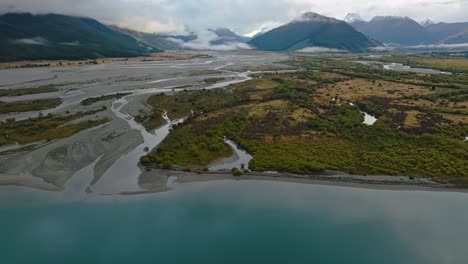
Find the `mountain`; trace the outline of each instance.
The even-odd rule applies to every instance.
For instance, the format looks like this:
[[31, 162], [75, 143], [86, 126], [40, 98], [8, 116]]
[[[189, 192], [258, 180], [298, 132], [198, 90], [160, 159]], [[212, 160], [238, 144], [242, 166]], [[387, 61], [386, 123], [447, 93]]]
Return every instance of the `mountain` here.
[[47, 59], [92, 59], [104, 57], [129, 57], [142, 55], [152, 52], [161, 51], [152, 45], [142, 42], [135, 38], [122, 33], [102, 24], [95, 20], [88, 18], [59, 15], [54, 14], [42, 15], [20, 14], [17, 13], [13, 14], [0, 15], [0, 61], [34, 60]]
[[364, 21], [360, 15], [358, 14], [352, 13], [348, 13], [344, 20], [344, 21], [350, 24], [362, 21]]
[[427, 27], [431, 25], [435, 24], [432, 20], [428, 19], [425, 20], [420, 22], [420, 25], [424, 27]]
[[[463, 41], [463, 37], [457, 36], [468, 30], [468, 23], [435, 23], [429, 19], [426, 20], [419, 23], [407, 17], [397, 17], [393, 16], [381, 17], [374, 17], [371, 21], [367, 22], [361, 20], [355, 19], [351, 15], [350, 19], [350, 24], [359, 31], [377, 40], [387, 43], [393, 43], [403, 45], [411, 45], [428, 44], [443, 43], [453, 41]], [[451, 38], [451, 40], [446, 40], [447, 38]]]
[[313, 13], [305, 13], [305, 14], [289, 23], [269, 31], [249, 41], [249, 44], [260, 50], [271, 51], [295, 51], [311, 47], [323, 47], [333, 49], [345, 50], [353, 52], [362, 52], [382, 44], [377, 41], [373, 40], [358, 32], [351, 26], [343, 21]]
[[440, 42], [440, 44], [461, 44], [468, 43], [468, 30], [465, 31], [448, 37]]
[[352, 26], [356, 28], [359, 31], [375, 39], [385, 43], [395, 43], [405, 45], [411, 45], [426, 44], [431, 42], [431, 35], [426, 30], [426, 29], [417, 22], [407, 17], [383, 16], [374, 17], [371, 21], [367, 22], [358, 21], [358, 23], [352, 23]]
[[209, 30], [217, 35], [218, 39], [211, 41], [212, 46], [213, 45], [223, 45], [223, 44], [239, 42], [244, 43], [248, 42], [251, 39], [246, 37], [240, 36], [235, 33], [229, 29], [225, 28], [219, 28], [214, 30], [212, 29]]

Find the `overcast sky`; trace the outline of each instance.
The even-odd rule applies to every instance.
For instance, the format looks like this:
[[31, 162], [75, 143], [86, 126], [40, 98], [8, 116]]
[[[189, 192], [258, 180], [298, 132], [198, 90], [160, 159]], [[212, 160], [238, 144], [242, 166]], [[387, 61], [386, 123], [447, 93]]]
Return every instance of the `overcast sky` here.
[[290, 21], [305, 11], [312, 11], [325, 15], [343, 19], [347, 13], [359, 13], [365, 20], [377, 15], [390, 15], [409, 16], [418, 21], [428, 18], [437, 22], [463, 22], [468, 20], [468, 0], [321, 0], [79, 0], [0, 0], [0, 13], [10, 12], [57, 13], [92, 17], [105, 23], [120, 25], [147, 32], [182, 32], [188, 29], [195, 31], [208, 28], [221, 27], [227, 27], [241, 34], [246, 34], [264, 27], [271, 27]]

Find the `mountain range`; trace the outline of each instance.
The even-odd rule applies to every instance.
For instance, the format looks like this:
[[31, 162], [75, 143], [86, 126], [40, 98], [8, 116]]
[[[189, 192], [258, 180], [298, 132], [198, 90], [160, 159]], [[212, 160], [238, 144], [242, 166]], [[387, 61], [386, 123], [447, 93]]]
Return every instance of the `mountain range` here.
[[[336, 51], [338, 50], [356, 52], [362, 52], [375, 47], [383, 45], [381, 43], [372, 39], [357, 31], [346, 22], [314, 13], [306, 13], [293, 21], [282, 26], [268, 31], [265, 30], [251, 38], [241, 36], [226, 28], [209, 29], [208, 32], [214, 34], [207, 44], [213, 46], [230, 45], [234, 43], [246, 43], [259, 50], [268, 51], [295, 51], [313, 47], [327, 48]], [[143, 42], [165, 50], [175, 50], [192, 49], [192, 42], [197, 42], [199, 37], [194, 32], [186, 35], [174, 35], [150, 34], [117, 27], [112, 27]]]
[[408, 17], [388, 16], [381, 16], [375, 17], [369, 21], [365, 21], [356, 14], [350, 14], [346, 17], [348, 22], [359, 31], [373, 38], [385, 43], [391, 43], [403, 45], [416, 45], [439, 44], [453, 44], [466, 43], [466, 36], [468, 29], [468, 23], [435, 23], [428, 19], [420, 23]]
[[0, 15], [0, 61], [55, 59], [89, 59], [105, 57], [132, 57], [165, 50], [210, 49], [220, 50], [229, 48], [234, 49], [244, 49], [253, 48], [265, 51], [289, 52], [294, 51], [365, 52], [390, 43], [407, 46], [434, 44], [453, 44], [468, 43], [468, 23], [435, 23], [428, 19], [420, 23], [408, 17], [383, 16], [375, 17], [369, 21], [364, 21], [358, 14], [349, 14], [344, 21], [310, 12], [308, 12], [288, 23], [270, 30], [263, 30], [251, 38], [241, 36], [226, 28], [213, 28], [202, 33], [172, 34], [157, 34], [145, 33], [130, 29], [105, 25], [91, 18], [69, 16], [53, 14], [41, 15], [21, 14], [17, 13]]

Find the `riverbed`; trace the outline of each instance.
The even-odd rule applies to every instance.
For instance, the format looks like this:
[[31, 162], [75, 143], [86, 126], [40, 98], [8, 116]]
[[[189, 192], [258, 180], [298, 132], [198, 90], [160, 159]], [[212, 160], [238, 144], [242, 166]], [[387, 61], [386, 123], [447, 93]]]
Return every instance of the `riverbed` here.
[[[49, 184], [62, 187], [79, 171], [99, 159], [94, 166], [94, 174], [88, 191], [110, 194], [141, 191], [138, 182], [140, 171], [138, 164], [140, 157], [157, 146], [168, 134], [171, 127], [184, 120], [167, 120], [167, 124], [156, 131], [148, 131], [133, 120], [133, 116], [150, 111], [145, 104], [146, 99], [152, 94], [171, 93], [187, 90], [215, 89], [250, 80], [250, 74], [258, 73], [258, 69], [278, 68], [278, 72], [291, 71], [291, 67], [275, 63], [289, 58], [285, 55], [270, 53], [246, 52], [209, 52], [209, 56], [185, 61], [127, 62], [77, 67], [42, 68], [6, 70], [0, 71], [0, 89], [23, 88], [27, 86], [54, 85], [59, 88], [59, 92], [36, 95], [28, 95], [28, 99], [54, 97], [58, 96], [64, 101], [59, 107], [40, 112], [17, 113], [0, 116], [0, 121], [9, 118], [21, 120], [41, 115], [70, 113], [90, 110], [94, 108], [107, 107], [106, 111], [97, 114], [95, 118], [107, 118], [112, 120], [104, 126], [81, 132], [69, 138], [55, 141], [38, 143], [35, 150], [25, 153], [0, 155], [0, 184], [12, 184], [11, 176], [25, 174], [45, 180], [44, 189]], [[84, 106], [80, 104], [83, 99], [125, 92], [131, 94], [118, 100], [107, 102], [99, 102], [92, 106]], [[12, 151], [25, 146], [17, 145], [3, 147], [2, 152]], [[221, 78], [222, 80], [213, 84], [204, 83], [207, 78]], [[25, 180], [17, 180], [16, 185], [25, 185]], [[22, 99], [11, 97], [10, 101]], [[8, 175], [8, 179], [2, 175]]]

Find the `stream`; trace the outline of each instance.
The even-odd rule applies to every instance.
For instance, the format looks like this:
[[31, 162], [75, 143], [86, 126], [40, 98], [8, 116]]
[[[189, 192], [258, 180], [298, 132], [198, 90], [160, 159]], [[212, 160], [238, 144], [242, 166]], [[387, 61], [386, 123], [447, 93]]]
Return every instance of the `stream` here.
[[[140, 158], [146, 154], [146, 149], [152, 150], [158, 146], [169, 134], [172, 127], [184, 121], [184, 119], [170, 120], [165, 112], [163, 116], [166, 121], [165, 125], [159, 128], [153, 133], [148, 132], [142, 125], [136, 122], [132, 116], [127, 113], [122, 112], [122, 108], [129, 103], [128, 98], [135, 96], [165, 91], [172, 91], [169, 86], [164, 88], [139, 90], [130, 95], [114, 101], [111, 109], [115, 116], [122, 120], [126, 121], [131, 128], [141, 132], [144, 142], [134, 149], [121, 157], [110, 167], [96, 184], [91, 187], [91, 190], [99, 194], [117, 194], [125, 192], [138, 192], [143, 190], [138, 183], [138, 179], [141, 173], [139, 165]], [[239, 159], [232, 163], [222, 165], [218, 168], [232, 169], [234, 167], [240, 168], [242, 164], [248, 165], [248, 163], [252, 157], [245, 152], [238, 149], [234, 142], [230, 141], [226, 141], [235, 151], [238, 155]], [[222, 88], [230, 85], [247, 81], [253, 78], [249, 76], [250, 72], [245, 72], [239, 73], [235, 72], [231, 72], [236, 79], [228, 80], [204, 87], [204, 89], [213, 89]]]
[[403, 72], [410, 72], [424, 74], [443, 74], [450, 75], [453, 73], [427, 68], [416, 68], [400, 63], [392, 63], [377, 61], [354, 61], [354, 62], [368, 66], [374, 66], [378, 65], [383, 67], [383, 69], [388, 70]]
[[225, 138], [224, 142], [231, 147], [234, 152], [234, 155], [228, 158], [222, 159], [221, 161], [214, 165], [209, 168], [210, 171], [229, 171], [233, 169], [234, 168], [236, 168], [244, 170], [244, 169], [248, 170], [249, 168], [249, 163], [253, 156], [249, 154], [245, 151], [240, 149], [239, 148], [236, 143], [230, 140]]
[[166, 121], [165, 125], [159, 128], [153, 133], [148, 132], [142, 125], [136, 122], [132, 116], [121, 111], [123, 107], [129, 103], [126, 96], [112, 103], [112, 112], [119, 118], [127, 122], [132, 129], [140, 131], [144, 141], [143, 143], [133, 150], [119, 158], [105, 173], [97, 183], [92, 188], [93, 191], [101, 194], [116, 194], [124, 192], [135, 192], [143, 190], [138, 186], [138, 181], [141, 171], [138, 165], [141, 157], [146, 154], [145, 149], [153, 149], [161, 143], [168, 135], [172, 126], [180, 123], [184, 121], [184, 119], [172, 120], [174, 121], [169, 120], [166, 112], [163, 116]]
[[377, 118], [365, 112], [359, 111], [364, 114], [364, 120], [363, 124], [365, 124], [371, 126], [375, 124], [378, 120]]

